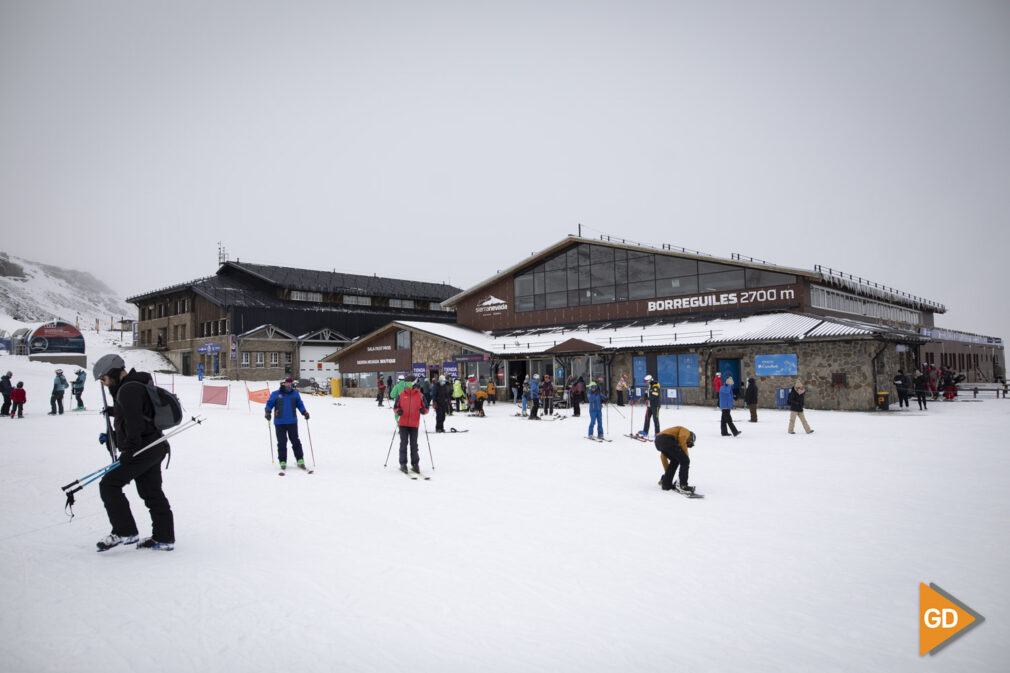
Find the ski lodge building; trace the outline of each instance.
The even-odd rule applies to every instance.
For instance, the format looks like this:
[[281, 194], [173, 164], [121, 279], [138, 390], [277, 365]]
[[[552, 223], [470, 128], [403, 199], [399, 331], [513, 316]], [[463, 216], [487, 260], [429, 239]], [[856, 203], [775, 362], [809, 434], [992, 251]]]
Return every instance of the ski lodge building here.
[[127, 301], [138, 306], [138, 321], [134, 324], [135, 344], [163, 352], [182, 375], [194, 375], [201, 364], [206, 375], [216, 375], [235, 380], [278, 380], [287, 376], [324, 379], [339, 376], [335, 366], [323, 364], [323, 358], [359, 337], [395, 320], [412, 320], [435, 324], [454, 322], [454, 314], [441, 304], [461, 289], [444, 284], [263, 265], [224, 260], [215, 275], [131, 297]]
[[754, 376], [760, 389], [760, 407], [774, 407], [780, 394], [798, 379], [806, 382], [808, 406], [824, 409], [868, 410], [875, 407], [878, 391], [893, 391], [891, 382], [897, 369], [910, 373], [926, 362], [955, 369], [971, 381], [992, 380], [1005, 374], [1005, 358], [1001, 339], [934, 327], [934, 315], [946, 312], [944, 305], [819, 265], [812, 270], [789, 268], [734, 254], [728, 260], [670, 246], [655, 248], [608, 237], [597, 239], [570, 236], [467, 290], [447, 298], [442, 305], [455, 312], [456, 323], [406, 318], [394, 320], [322, 360], [338, 364], [344, 396], [375, 396], [377, 378], [404, 373], [478, 377], [482, 385], [493, 379], [500, 399], [510, 398], [510, 381], [534, 374], [550, 374], [555, 384], [578, 378], [601, 381], [609, 393], [623, 374], [637, 387], [648, 372], [659, 380], [667, 403], [714, 404], [713, 378], [717, 372], [741, 386]]

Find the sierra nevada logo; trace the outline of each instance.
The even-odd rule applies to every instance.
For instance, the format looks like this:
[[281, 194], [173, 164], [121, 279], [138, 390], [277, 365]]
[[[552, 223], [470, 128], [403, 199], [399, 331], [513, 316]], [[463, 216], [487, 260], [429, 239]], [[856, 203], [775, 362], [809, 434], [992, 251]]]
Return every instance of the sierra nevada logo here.
[[506, 301], [493, 296], [494, 295], [489, 295], [488, 297], [477, 304], [476, 313], [497, 313], [505, 311], [508, 309], [508, 305]]

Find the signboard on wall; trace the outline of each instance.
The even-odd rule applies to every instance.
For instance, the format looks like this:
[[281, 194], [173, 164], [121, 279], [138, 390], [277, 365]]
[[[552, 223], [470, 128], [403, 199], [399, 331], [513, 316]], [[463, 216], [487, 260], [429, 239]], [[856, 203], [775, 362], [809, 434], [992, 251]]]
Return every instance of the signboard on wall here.
[[446, 377], [448, 379], [454, 378], [458, 378], [458, 366], [456, 362], [443, 362], [442, 368], [442, 372]]
[[759, 376], [794, 376], [798, 375], [798, 359], [796, 354], [759, 354], [755, 356], [755, 373]]
[[419, 379], [426, 377], [428, 373], [427, 370], [427, 363], [423, 362], [419, 363], [415, 362], [412, 365], [412, 372], [415, 377]]

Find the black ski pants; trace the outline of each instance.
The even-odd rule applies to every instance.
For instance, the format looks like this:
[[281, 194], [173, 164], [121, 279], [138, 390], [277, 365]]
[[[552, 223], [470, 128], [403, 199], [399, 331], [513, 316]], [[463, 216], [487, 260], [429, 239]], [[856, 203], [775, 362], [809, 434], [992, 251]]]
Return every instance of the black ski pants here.
[[654, 425], [655, 435], [658, 437], [661, 431], [658, 418], [659, 407], [650, 405], [646, 407], [645, 421], [642, 433], [649, 434], [650, 419]]
[[721, 419], [720, 426], [722, 435], [727, 436], [731, 434], [735, 436], [739, 433], [732, 419], [731, 415], [732, 409], [721, 409]]
[[440, 401], [436, 400], [436, 432], [444, 432], [444, 423], [449, 404], [447, 400]]
[[543, 411], [546, 416], [550, 416], [553, 415], [553, 396], [548, 396], [543, 398], [544, 404]]
[[897, 389], [897, 395], [899, 404], [899, 408], [904, 407], [909, 407], [909, 393], [905, 390], [901, 389]]
[[64, 412], [63, 405], [64, 391], [53, 391], [51, 398], [51, 414], [63, 414]]
[[138, 535], [138, 529], [123, 489], [130, 481], [135, 481], [137, 492], [149, 510], [152, 521], [152, 537], [159, 542], [175, 542], [174, 519], [170, 504], [162, 490], [161, 463], [170, 448], [163, 442], [108, 472], [101, 480], [99, 486], [100, 494], [112, 527], [112, 533], [124, 537]]
[[399, 464], [404, 467], [407, 463], [407, 453], [408, 439], [410, 444], [410, 451], [411, 465], [415, 467], [419, 466], [418, 437], [419, 431], [418, 427], [409, 427], [399, 426], [400, 443], [399, 448]]
[[539, 398], [534, 398], [532, 402], [532, 406], [529, 418], [533, 419], [538, 417], [538, 411], [540, 406], [540, 402]]
[[659, 434], [654, 442], [658, 451], [668, 459], [669, 463], [660, 483], [664, 490], [670, 490], [673, 485], [673, 480], [679, 468], [679, 481], [682, 486], [688, 485], [690, 459], [686, 452], [681, 448], [676, 438], [670, 435]]
[[10, 393], [3, 393], [3, 401], [2, 408], [0, 408], [0, 412], [4, 415], [9, 415], [11, 410], [11, 397]]
[[277, 452], [279, 462], [286, 463], [287, 459], [287, 442], [290, 437], [293, 452], [296, 460], [303, 460], [303, 455], [302, 446], [298, 434], [298, 427], [297, 422], [288, 424], [275, 424], [275, 431], [277, 442]]

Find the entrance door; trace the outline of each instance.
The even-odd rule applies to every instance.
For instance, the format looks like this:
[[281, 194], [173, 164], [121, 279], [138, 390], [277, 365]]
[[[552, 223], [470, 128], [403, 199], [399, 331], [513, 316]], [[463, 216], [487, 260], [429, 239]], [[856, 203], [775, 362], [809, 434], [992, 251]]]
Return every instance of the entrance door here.
[[718, 359], [717, 364], [718, 370], [724, 383], [728, 377], [732, 377], [734, 382], [733, 387], [740, 390], [742, 385], [741, 376], [741, 368], [739, 359]]
[[181, 374], [184, 376], [191, 376], [191, 352], [187, 351], [182, 353], [182, 370]]

